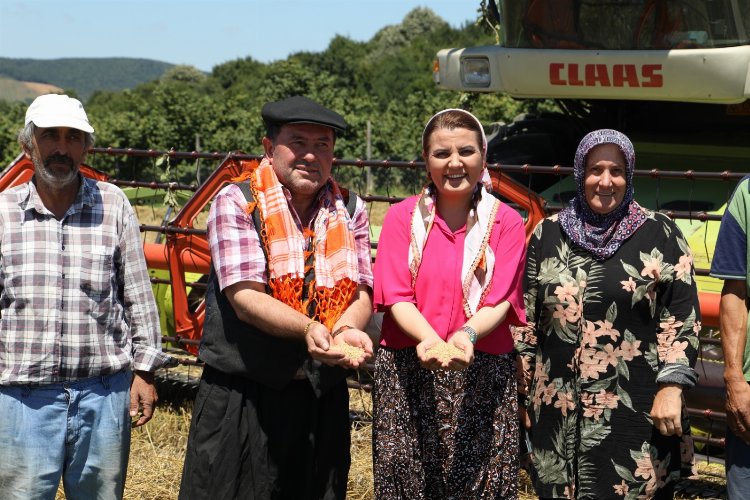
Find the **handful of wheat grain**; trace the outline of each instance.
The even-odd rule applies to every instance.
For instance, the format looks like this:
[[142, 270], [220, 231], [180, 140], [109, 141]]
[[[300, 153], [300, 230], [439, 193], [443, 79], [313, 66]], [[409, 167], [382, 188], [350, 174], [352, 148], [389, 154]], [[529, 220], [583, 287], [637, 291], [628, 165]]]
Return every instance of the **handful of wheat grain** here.
[[333, 352], [340, 352], [344, 354], [346, 358], [352, 361], [358, 360], [365, 352], [363, 348], [344, 343], [340, 344], [332, 345], [329, 350]]
[[435, 356], [438, 360], [444, 363], [449, 362], [452, 358], [457, 357], [462, 357], [465, 352], [451, 344], [446, 343], [442, 342], [430, 348], [426, 352], [427, 354]]

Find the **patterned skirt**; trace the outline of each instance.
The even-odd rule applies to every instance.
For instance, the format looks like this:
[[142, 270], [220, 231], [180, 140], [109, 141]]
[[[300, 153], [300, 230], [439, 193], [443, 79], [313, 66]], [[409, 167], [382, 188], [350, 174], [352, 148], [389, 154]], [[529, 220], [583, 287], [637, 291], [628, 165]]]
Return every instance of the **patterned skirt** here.
[[399, 499], [516, 499], [518, 492], [519, 437], [515, 362], [512, 354], [494, 355], [476, 352], [474, 363], [464, 371], [425, 370], [421, 367], [414, 348], [396, 350], [382, 347], [377, 350], [374, 389], [373, 449], [375, 496], [378, 500]]

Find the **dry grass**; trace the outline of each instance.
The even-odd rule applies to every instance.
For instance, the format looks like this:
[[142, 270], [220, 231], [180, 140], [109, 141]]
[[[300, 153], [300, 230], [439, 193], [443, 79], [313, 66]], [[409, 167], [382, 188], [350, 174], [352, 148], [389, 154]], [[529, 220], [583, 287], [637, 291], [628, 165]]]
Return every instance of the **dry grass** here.
[[367, 206], [370, 224], [377, 226], [382, 226], [383, 221], [390, 204], [385, 202], [369, 202]]
[[130, 459], [124, 499], [173, 499], [177, 497], [187, 441], [191, 412], [190, 405], [176, 408], [166, 407], [160, 408], [152, 421], [144, 427], [133, 430]]
[[[124, 498], [132, 500], [169, 500], [177, 498], [191, 415], [191, 401], [180, 404], [163, 404], [158, 408], [153, 420], [144, 427], [133, 430], [130, 461]], [[372, 461], [371, 424], [367, 422], [355, 422], [352, 427], [352, 459], [347, 496], [351, 500], [371, 500], [375, 499], [372, 474]], [[679, 484], [676, 499], [726, 499], [723, 465], [703, 462], [697, 463], [698, 475], [694, 478]], [[362, 390], [350, 389], [350, 409], [360, 415], [372, 417], [372, 400], [370, 394]], [[522, 470], [519, 488], [519, 500], [536, 499], [526, 473]], [[65, 499], [61, 490], [56, 498]]]
[[725, 469], [723, 464], [713, 463], [701, 460], [696, 463], [696, 475], [688, 480], [683, 481], [677, 485], [675, 498], [682, 499], [727, 499]]
[[352, 462], [349, 475], [349, 483], [347, 489], [347, 498], [353, 500], [370, 500], [374, 498], [374, 488], [372, 472], [372, 427], [371, 423], [372, 415], [372, 401], [371, 394], [363, 390], [350, 389], [350, 411], [363, 416], [363, 422], [355, 422], [352, 427], [351, 436], [351, 454]]
[[372, 425], [369, 423], [355, 423], [352, 428], [351, 435], [351, 446], [352, 462], [350, 470], [347, 491], [347, 498], [351, 500], [370, 500], [374, 498], [374, 490], [372, 462]]
[[4, 99], [11, 102], [16, 101], [22, 101], [26, 100], [30, 101], [40, 95], [50, 93], [62, 93], [63, 89], [53, 85], [40, 83], [21, 81], [6, 77], [0, 77], [0, 94]]

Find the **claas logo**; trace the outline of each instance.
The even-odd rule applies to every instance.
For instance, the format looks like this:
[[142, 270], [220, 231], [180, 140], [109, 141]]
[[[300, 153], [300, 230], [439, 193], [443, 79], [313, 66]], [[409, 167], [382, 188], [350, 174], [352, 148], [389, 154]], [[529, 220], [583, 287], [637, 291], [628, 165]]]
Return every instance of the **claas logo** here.
[[642, 65], [628, 64], [616, 64], [612, 65], [602, 64], [550, 63], [549, 68], [550, 85], [600, 87], [663, 87], [662, 64], [646, 64]]

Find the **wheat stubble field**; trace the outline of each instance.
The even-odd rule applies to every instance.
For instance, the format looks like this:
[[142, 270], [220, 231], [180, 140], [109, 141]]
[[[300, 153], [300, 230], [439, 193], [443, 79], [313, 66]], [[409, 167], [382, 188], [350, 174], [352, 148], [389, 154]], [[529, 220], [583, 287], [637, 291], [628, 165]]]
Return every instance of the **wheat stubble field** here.
[[[160, 406], [151, 422], [142, 428], [134, 429], [132, 437], [130, 462], [124, 498], [131, 500], [169, 500], [177, 498], [191, 414], [190, 391], [174, 391], [171, 386], [161, 388], [162, 395]], [[350, 472], [347, 499], [352, 500], [374, 500], [371, 453], [371, 424], [366, 421], [372, 410], [372, 401], [369, 393], [359, 389], [350, 389], [350, 410], [364, 418], [352, 424], [352, 466]], [[694, 478], [681, 482], [676, 499], [726, 499], [723, 466], [699, 461], [697, 465], [698, 474]], [[522, 472], [519, 488], [519, 499], [524, 500], [536, 499], [526, 475]], [[57, 499], [65, 499], [61, 490]], [[196, 375], [196, 369], [192, 368], [191, 378]]]

